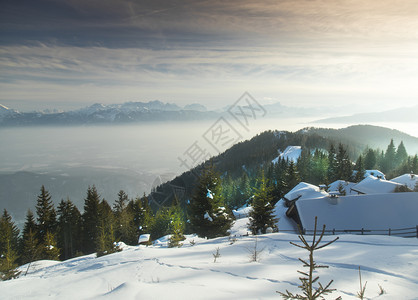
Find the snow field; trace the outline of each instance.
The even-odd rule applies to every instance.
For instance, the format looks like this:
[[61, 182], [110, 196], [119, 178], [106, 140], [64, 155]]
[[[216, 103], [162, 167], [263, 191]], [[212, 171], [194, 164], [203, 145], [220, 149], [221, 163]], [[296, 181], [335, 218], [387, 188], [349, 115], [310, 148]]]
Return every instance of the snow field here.
[[[226, 237], [209, 240], [202, 239], [192, 235], [188, 236], [181, 248], [167, 248], [167, 236], [153, 246], [128, 246], [121, 252], [97, 258], [93, 254], [61, 262], [41, 261], [34, 263], [27, 276], [22, 276], [18, 279], [0, 283], [0, 294], [2, 299], [184, 299], [281, 299], [276, 291], [285, 291], [298, 292], [299, 278], [297, 271], [304, 269], [297, 258], [308, 258], [308, 251], [289, 245], [290, 240], [300, 244], [296, 234], [274, 233], [257, 236], [257, 248], [264, 249], [260, 254], [260, 262], [250, 262], [250, 251], [254, 248], [256, 236], [240, 236], [245, 230], [248, 218], [238, 219], [232, 230], [232, 236], [237, 235], [235, 243]], [[358, 266], [361, 266], [363, 282], [367, 281], [366, 295], [367, 299], [417, 299], [418, 283], [418, 239], [407, 239], [398, 237], [341, 235], [337, 242], [315, 253], [315, 260], [321, 264], [329, 265], [329, 269], [319, 269], [320, 283], [326, 284], [329, 280], [335, 279], [331, 287], [337, 289], [328, 299], [334, 299], [339, 296], [345, 299], [356, 299], [355, 295], [359, 289]], [[213, 254], [218, 246], [221, 255], [214, 264]], [[387, 293], [379, 296], [379, 283]], [[323, 241], [330, 241], [334, 236], [326, 236]], [[21, 266], [25, 272], [27, 266]]]

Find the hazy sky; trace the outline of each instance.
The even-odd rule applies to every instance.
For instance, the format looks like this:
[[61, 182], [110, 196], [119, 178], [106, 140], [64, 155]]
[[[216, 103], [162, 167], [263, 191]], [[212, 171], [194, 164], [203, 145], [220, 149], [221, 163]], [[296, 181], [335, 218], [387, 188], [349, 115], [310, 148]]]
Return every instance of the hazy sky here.
[[363, 106], [382, 109], [416, 104], [418, 96], [418, 0], [315, 0], [229, 1], [123, 0], [0, 0], [0, 104], [23, 110], [51, 107], [68, 109], [88, 105], [96, 102], [109, 103], [158, 100], [180, 104], [198, 102], [211, 107], [219, 107], [232, 103], [246, 90], [263, 103], [280, 101], [284, 105], [323, 105], [347, 103], [357, 108]]

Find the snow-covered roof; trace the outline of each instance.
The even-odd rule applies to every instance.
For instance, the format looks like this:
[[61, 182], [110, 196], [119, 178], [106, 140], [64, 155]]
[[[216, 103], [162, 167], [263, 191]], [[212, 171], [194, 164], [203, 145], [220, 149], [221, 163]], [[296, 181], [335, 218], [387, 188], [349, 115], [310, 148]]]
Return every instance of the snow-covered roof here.
[[289, 146], [283, 151], [285, 152], [280, 153], [278, 157], [272, 160], [273, 163], [277, 163], [279, 159], [280, 158], [291, 161], [293, 161], [295, 164], [301, 155], [302, 151], [302, 150], [301, 146]]
[[347, 195], [354, 194], [358, 194], [354, 192], [350, 189], [357, 183], [353, 183], [348, 181], [340, 180], [338, 180], [328, 185], [328, 191], [330, 192], [334, 192], [339, 191], [340, 184], [342, 186], [346, 194]]
[[383, 179], [386, 179], [385, 174], [382, 172], [378, 170], [365, 170], [365, 172], [364, 176], [366, 177], [371, 175], [372, 176], [379, 177]]
[[286, 231], [297, 232], [298, 228], [296, 222], [292, 219], [286, 216], [286, 212], [289, 208], [285, 206], [284, 200], [281, 200], [276, 203], [273, 214], [278, 220], [276, 224], [279, 230], [279, 232], [282, 231]]
[[239, 219], [241, 218], [248, 217], [250, 212], [252, 211], [252, 207], [250, 206], [241, 206], [243, 207], [236, 209], [238, 210], [232, 210], [233, 214], [234, 214], [235, 218]]
[[140, 235], [140, 236], [138, 240], [138, 244], [142, 243], [146, 243], [149, 242], [150, 238], [150, 234], [144, 234]]
[[370, 175], [357, 184], [352, 187], [351, 189], [356, 192], [363, 194], [371, 194], [388, 193], [392, 193], [395, 191], [396, 187], [400, 187], [403, 185], [401, 184], [383, 179], [378, 178], [374, 176]]
[[391, 181], [404, 185], [406, 185], [409, 189], [414, 190], [415, 187], [418, 181], [418, 176], [414, 174], [405, 174], [392, 179], [391, 180]]
[[322, 230], [323, 223], [328, 230], [360, 230], [363, 228], [366, 230], [376, 230], [397, 229], [417, 226], [418, 198], [418, 193], [406, 192], [404, 193], [395, 193], [364, 195], [355, 195], [340, 197], [325, 197], [314, 199], [307, 199], [296, 201], [296, 205], [303, 228], [310, 230], [314, 228], [315, 215], [318, 217], [318, 224]]
[[284, 196], [286, 199], [290, 201], [296, 199], [309, 199], [322, 197], [328, 195], [328, 193], [324, 191], [321, 191], [319, 187], [308, 183], [302, 182], [301, 182], [297, 185], [289, 192]]

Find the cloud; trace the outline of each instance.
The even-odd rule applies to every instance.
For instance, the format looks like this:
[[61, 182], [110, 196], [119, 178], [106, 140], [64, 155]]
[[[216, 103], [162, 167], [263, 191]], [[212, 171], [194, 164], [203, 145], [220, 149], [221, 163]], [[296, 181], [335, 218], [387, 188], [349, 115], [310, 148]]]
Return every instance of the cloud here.
[[404, 99], [408, 100], [418, 96], [414, 81], [418, 76], [417, 62], [418, 38], [418, 2], [410, 0], [394, 1], [277, 0], [251, 1], [247, 0], [171, 1], [96, 0], [84, 1], [15, 0], [3, 1], [0, 13], [0, 102], [6, 100], [31, 99], [35, 101], [61, 99], [68, 101], [116, 101], [141, 97], [181, 101], [201, 99], [221, 102], [235, 97], [246, 90], [254, 91], [261, 97], [305, 102], [338, 99], [360, 103], [366, 99]]
[[309, 42], [347, 39], [352, 40], [377, 40], [414, 38], [418, 37], [416, 29], [418, 25], [418, 3], [413, 0], [404, 0], [395, 2], [390, 0], [374, 1], [353, 0], [345, 1], [323, 0], [310, 1], [306, 0], [266, 0], [262, 1], [236, 0], [225, 1], [215, 0], [164, 0], [144, 1], [122, 0], [82, 1], [78, 0], [58, 1], [36, 0], [5, 1], [0, 14], [3, 33], [2, 44], [39, 40], [43, 42], [82, 46], [133, 47], [143, 44], [155, 48], [162, 48], [173, 44], [218, 43], [226, 43], [236, 40], [249, 44], [254, 38], [254, 43], [265, 42], [265, 38], [273, 39], [273, 42], [286, 43], [290, 41]]

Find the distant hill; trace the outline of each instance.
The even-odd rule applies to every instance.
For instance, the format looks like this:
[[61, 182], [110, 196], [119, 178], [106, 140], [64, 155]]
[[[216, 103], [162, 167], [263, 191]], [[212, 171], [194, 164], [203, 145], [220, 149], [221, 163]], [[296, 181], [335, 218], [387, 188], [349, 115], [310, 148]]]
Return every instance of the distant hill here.
[[313, 128], [315, 127], [302, 129], [298, 132], [309, 134], [314, 134], [340, 141], [345, 144], [350, 145], [350, 144], [360, 150], [365, 146], [368, 146], [372, 148], [378, 148], [385, 150], [391, 139], [394, 139], [395, 145], [398, 145], [402, 140], [407, 150], [410, 155], [418, 153], [418, 138], [412, 136], [395, 129], [390, 129], [383, 127], [368, 125], [354, 125], [345, 128], [339, 129]]
[[[279, 150], [283, 152], [288, 146], [299, 146], [310, 149], [329, 149], [330, 145], [341, 143], [345, 145], [351, 160], [356, 160], [361, 152], [368, 146], [374, 148], [380, 148], [385, 150], [391, 139], [394, 139], [396, 145], [403, 141], [410, 155], [414, 154], [418, 152], [418, 138], [413, 137], [399, 131], [381, 127], [366, 125], [360, 125], [358, 126], [352, 126], [342, 129], [305, 128], [296, 132], [278, 131], [266, 131], [256, 136], [249, 140], [241, 142], [233, 146], [221, 154], [213, 158], [212, 162], [215, 164], [217, 171], [221, 174], [228, 174], [233, 177], [240, 176], [244, 170], [250, 175], [254, 175], [258, 168], [264, 164], [270, 164], [277, 156]], [[165, 206], [167, 203], [167, 195], [172, 195], [176, 194], [178, 198], [182, 198], [176, 191], [182, 188], [184, 195], [183, 199], [187, 199], [193, 192], [193, 188], [196, 181], [196, 174], [199, 174], [203, 167], [203, 164], [193, 169], [160, 186], [151, 197], [154, 202], [154, 207], [156, 207], [164, 201]]]
[[343, 124], [352, 123], [359, 123], [361, 124], [375, 122], [417, 122], [418, 116], [418, 104], [417, 106], [401, 108], [386, 111], [382, 112], [357, 114], [348, 116], [342, 116], [323, 119], [317, 120], [312, 123], [345, 123]]

